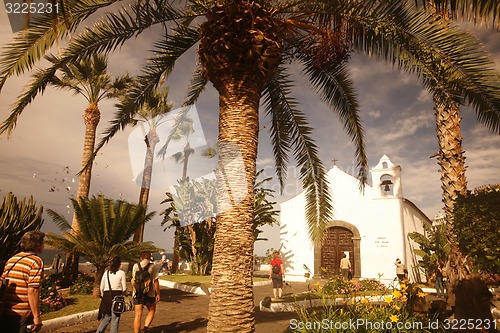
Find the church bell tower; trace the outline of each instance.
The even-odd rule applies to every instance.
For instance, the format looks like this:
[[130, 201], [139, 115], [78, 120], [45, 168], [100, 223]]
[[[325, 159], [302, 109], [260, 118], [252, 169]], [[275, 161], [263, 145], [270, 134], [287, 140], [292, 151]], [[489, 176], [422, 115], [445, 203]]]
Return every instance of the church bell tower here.
[[388, 199], [393, 198], [402, 199], [403, 197], [402, 187], [401, 180], [401, 167], [392, 163], [388, 157], [385, 154], [379, 161], [379, 163], [371, 170], [372, 180], [372, 185], [375, 192], [375, 196], [380, 199]]

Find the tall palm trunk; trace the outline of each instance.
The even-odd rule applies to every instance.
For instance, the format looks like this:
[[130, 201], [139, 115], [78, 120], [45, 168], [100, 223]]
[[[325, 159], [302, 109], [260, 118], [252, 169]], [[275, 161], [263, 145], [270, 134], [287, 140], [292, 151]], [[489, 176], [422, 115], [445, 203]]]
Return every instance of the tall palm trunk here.
[[218, 146], [219, 156], [217, 172], [217, 201], [218, 209], [212, 272], [212, 292], [210, 302], [208, 332], [228, 331], [227, 328], [232, 326], [234, 332], [250, 332], [254, 330], [254, 306], [252, 282], [252, 270], [254, 242], [253, 231], [253, 186], [255, 178], [258, 137], [258, 109], [260, 97], [260, 87], [253, 87], [249, 84], [227, 86], [225, 91], [220, 91], [220, 108]]
[[[149, 131], [145, 138], [145, 141], [147, 148], [144, 165], [144, 168], [142, 182], [139, 200], [139, 204], [146, 206], [148, 202], [150, 188], [152, 176], [153, 164], [155, 148], [159, 140], [158, 136], [154, 128]], [[144, 223], [135, 232], [133, 240], [136, 242], [143, 242], [144, 230]]]
[[[192, 150], [188, 141], [184, 147], [183, 156], [183, 166], [182, 179], [183, 181], [187, 179], [187, 173], [188, 167], [189, 157], [192, 152]], [[180, 255], [176, 252], [180, 249], [180, 244], [176, 236], [175, 238], [174, 236], [173, 256], [171, 272], [173, 274], [177, 272], [179, 261], [180, 263]], [[196, 234], [192, 226], [187, 225], [188, 229], [189, 229], [192, 242], [193, 246], [193, 250], [195, 250], [194, 244], [196, 243]], [[178, 235], [181, 231], [182, 227], [176, 225], [175, 235]], [[194, 235], [194, 240], [193, 238]]]
[[[85, 167], [93, 154], [95, 145], [96, 131], [100, 118], [100, 112], [98, 106], [93, 103], [89, 104], [84, 113], [85, 134], [82, 161], [81, 166], [83, 170], [79, 177], [77, 195], [76, 199], [83, 197], [88, 197], [90, 187], [92, 164], [91, 162], [85, 169]], [[67, 253], [65, 266], [64, 268], [63, 275], [73, 278], [78, 275], [78, 270], [79, 258], [77, 253]], [[72, 233], [75, 234], [79, 232], [79, 225], [75, 214], [74, 213], [72, 223]]]
[[435, 97], [435, 110], [437, 129], [437, 135], [439, 144], [438, 163], [440, 167], [441, 185], [443, 193], [443, 198], [446, 228], [448, 241], [451, 247], [446, 267], [451, 287], [455, 286], [458, 280], [465, 278], [469, 275], [469, 271], [465, 263], [465, 259], [458, 247], [456, 236], [453, 230], [454, 220], [453, 213], [454, 205], [459, 194], [465, 194], [467, 190], [467, 181], [465, 175], [465, 159], [462, 148], [462, 139], [460, 129], [460, 114], [459, 105], [453, 102], [446, 105], [440, 102]]
[[219, 93], [219, 124], [218, 147], [219, 157], [217, 171], [217, 216], [212, 273], [212, 292], [209, 305], [208, 332], [253, 332], [255, 328], [252, 273], [254, 242], [253, 227], [254, 193], [253, 189], [256, 173], [256, 166], [259, 126], [259, 114], [258, 110], [262, 89], [277, 67], [281, 58], [281, 31], [271, 14], [255, 2], [247, 2], [245, 0], [215, 5], [207, 15], [207, 21], [200, 27], [201, 38], [198, 54], [205, 73]]

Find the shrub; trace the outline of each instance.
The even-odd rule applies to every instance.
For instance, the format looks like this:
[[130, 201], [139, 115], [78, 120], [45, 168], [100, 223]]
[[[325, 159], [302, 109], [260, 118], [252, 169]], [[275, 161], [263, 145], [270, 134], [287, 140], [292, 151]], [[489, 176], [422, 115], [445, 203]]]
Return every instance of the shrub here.
[[70, 294], [74, 295], [75, 294], [88, 295], [92, 294], [93, 290], [94, 281], [94, 277], [91, 276], [86, 274], [80, 273], [79, 272], [78, 276], [71, 287], [70, 288]]
[[323, 294], [330, 296], [342, 295], [347, 296], [351, 296], [358, 293], [369, 292], [382, 292], [386, 291], [386, 286], [381, 283], [377, 280], [373, 279], [366, 279], [358, 281], [348, 280], [344, 279], [339, 276], [334, 276], [329, 278], [326, 284], [321, 288]]
[[43, 313], [47, 313], [51, 312], [56, 311], [64, 307], [67, 304], [58, 290], [62, 288], [58, 284], [60, 281], [59, 277], [51, 275], [43, 278], [41, 286], [40, 295], [40, 311]]
[[[384, 287], [384, 294], [375, 296], [365, 296], [349, 287], [356, 285], [350, 281], [340, 281], [340, 279], [332, 279], [324, 287], [318, 286], [317, 295], [324, 299], [323, 308], [319, 310], [308, 310], [302, 307], [297, 310], [298, 320], [289, 322], [293, 332], [409, 332], [443, 332], [443, 327], [439, 327], [435, 317], [415, 311], [415, 306], [419, 303], [425, 302], [425, 294], [419, 289], [402, 282], [399, 288], [388, 289]], [[331, 290], [343, 290], [348, 287], [349, 292], [342, 305], [331, 305], [326, 301], [331, 298]], [[377, 286], [376, 280], [365, 281], [366, 287]], [[429, 322], [435, 323], [436, 327], [429, 326]]]

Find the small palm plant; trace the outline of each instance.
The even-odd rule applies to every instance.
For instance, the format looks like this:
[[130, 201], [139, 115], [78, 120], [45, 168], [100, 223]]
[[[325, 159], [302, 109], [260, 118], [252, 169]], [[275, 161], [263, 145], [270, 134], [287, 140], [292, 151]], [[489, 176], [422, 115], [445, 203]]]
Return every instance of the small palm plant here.
[[139, 226], [149, 221], [154, 216], [155, 212], [146, 213], [146, 206], [128, 203], [122, 200], [114, 200], [101, 195], [88, 198], [81, 197], [77, 200], [71, 199], [76, 216], [79, 222], [79, 231], [75, 233], [67, 219], [53, 210], [48, 210], [49, 215], [63, 232], [61, 236], [48, 232], [46, 244], [56, 249], [67, 252], [74, 252], [84, 256], [96, 267], [96, 276], [93, 291], [93, 297], [100, 297], [99, 287], [101, 279], [111, 259], [115, 256], [119, 256], [124, 260], [133, 260], [138, 257], [139, 253], [144, 250], [155, 252], [160, 250], [150, 242], [139, 243], [129, 240]]

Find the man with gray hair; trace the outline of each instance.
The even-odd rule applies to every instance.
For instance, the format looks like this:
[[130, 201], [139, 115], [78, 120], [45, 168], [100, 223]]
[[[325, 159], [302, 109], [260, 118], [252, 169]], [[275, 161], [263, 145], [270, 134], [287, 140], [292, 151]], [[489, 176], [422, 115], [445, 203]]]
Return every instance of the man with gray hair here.
[[[40, 291], [43, 275], [43, 270], [44, 266], [41, 258], [37, 256], [43, 251], [45, 234], [37, 230], [26, 232], [21, 239], [21, 252], [15, 255], [6, 262], [3, 277], [9, 279], [9, 283], [7, 289], [3, 306], [2, 325], [2, 332], [11, 333], [37, 332], [41, 329], [42, 325], [40, 314]], [[31, 330], [27, 329], [30, 324]]]

